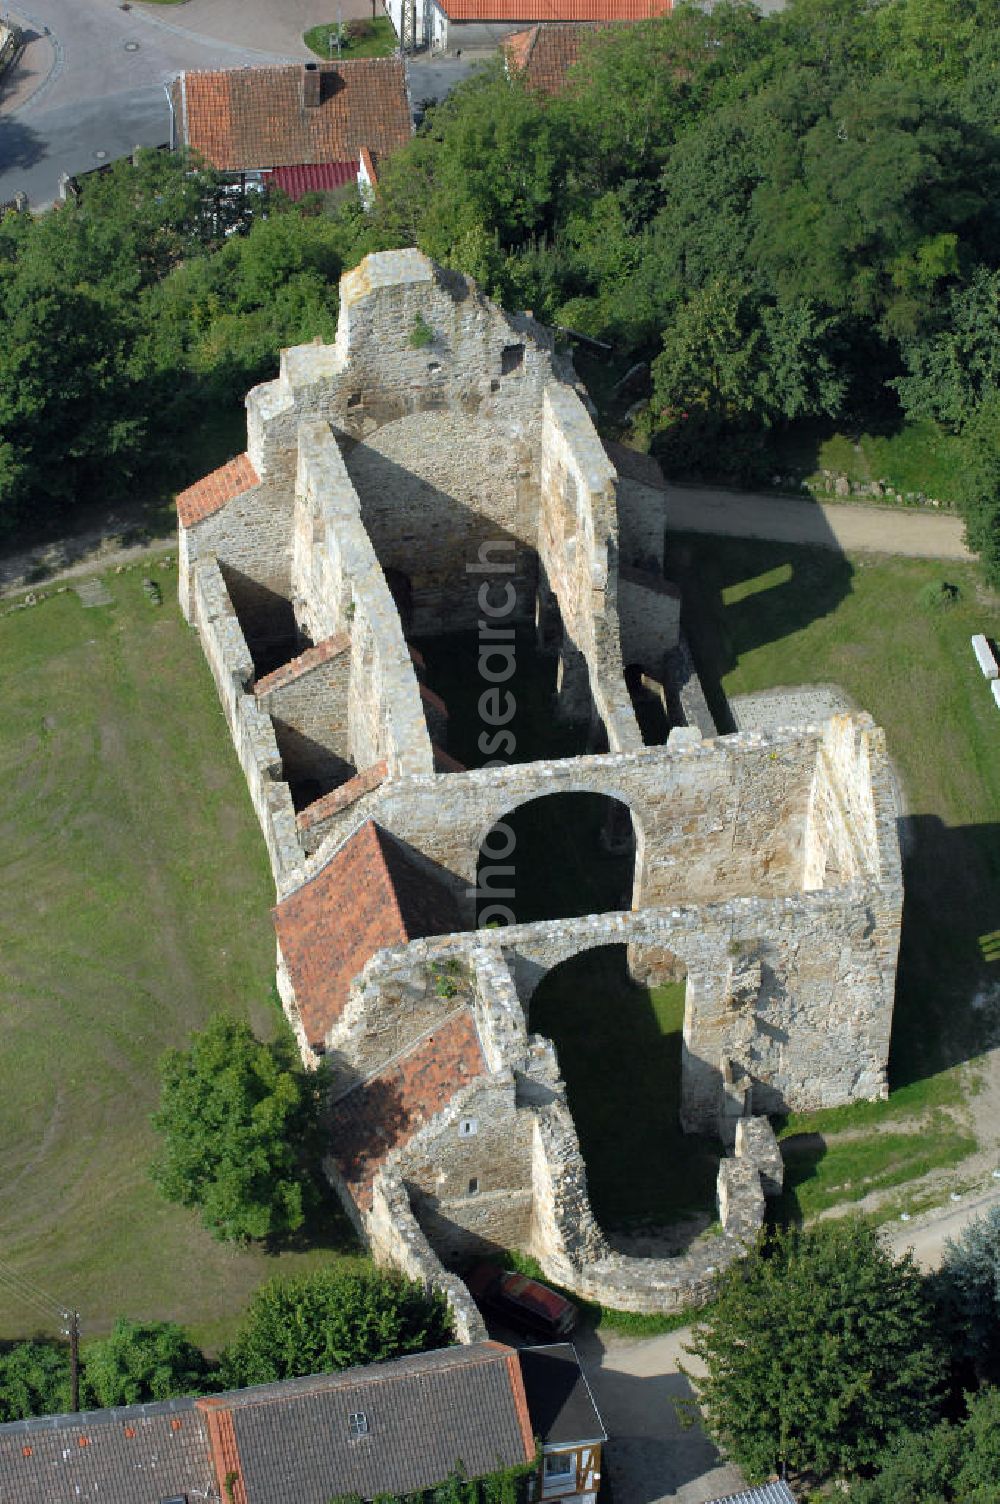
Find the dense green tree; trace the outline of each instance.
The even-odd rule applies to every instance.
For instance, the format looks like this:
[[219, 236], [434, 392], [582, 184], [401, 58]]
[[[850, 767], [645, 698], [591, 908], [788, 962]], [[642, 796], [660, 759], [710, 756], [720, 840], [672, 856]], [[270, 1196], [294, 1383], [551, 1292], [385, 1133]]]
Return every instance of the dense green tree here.
[[1000, 392], [993, 390], [980, 404], [963, 430], [962, 441], [963, 463], [961, 467], [957, 500], [965, 521], [967, 542], [972, 550], [979, 554], [985, 576], [995, 586], [1000, 587]]
[[69, 1412], [71, 1400], [69, 1355], [65, 1344], [39, 1340], [0, 1344], [0, 1424], [43, 1414]]
[[238, 1336], [222, 1357], [225, 1384], [236, 1387], [345, 1368], [448, 1345], [453, 1336], [450, 1315], [444, 1296], [392, 1270], [369, 1268], [352, 1273], [323, 1267], [303, 1276], [273, 1279], [256, 1292]]
[[211, 1368], [203, 1353], [190, 1341], [182, 1327], [172, 1322], [137, 1322], [119, 1316], [108, 1337], [90, 1342], [84, 1350], [82, 1363], [85, 1388], [89, 1402], [103, 1408], [206, 1392]]
[[985, 395], [1000, 386], [1000, 271], [978, 266], [967, 284], [952, 290], [942, 315], [942, 327], [904, 345], [903, 351], [908, 374], [894, 382], [904, 409], [913, 417], [930, 417], [957, 430], [970, 420]]
[[927, 1432], [906, 1432], [877, 1459], [877, 1474], [873, 1479], [856, 1482], [849, 1492], [850, 1504], [995, 1504], [1000, 1467], [1000, 1392], [989, 1388], [970, 1400], [968, 1418], [961, 1424], [941, 1423]]
[[217, 1016], [186, 1051], [172, 1050], [161, 1060], [161, 1103], [152, 1121], [162, 1137], [161, 1151], [151, 1170], [155, 1181], [168, 1200], [199, 1208], [205, 1225], [219, 1238], [240, 1241], [281, 1237], [302, 1226], [312, 1188], [311, 1174], [319, 1100], [317, 1083], [299, 1066], [291, 1040], [283, 1034], [271, 1044], [256, 1040], [248, 1024]]
[[947, 1242], [940, 1270], [933, 1276], [932, 1287], [940, 1307], [955, 1357], [973, 1364], [978, 1374], [995, 1380], [1000, 1374], [1000, 1208], [994, 1208], [967, 1225], [958, 1239]]
[[823, 1477], [870, 1466], [887, 1443], [908, 1428], [918, 1428], [934, 1417], [942, 1362], [936, 1350], [930, 1301], [911, 1255], [895, 1263], [869, 1227], [853, 1219], [767, 1238], [722, 1276], [709, 1320], [696, 1326], [690, 1350], [706, 1364], [706, 1376], [693, 1382], [710, 1430], [751, 1477], [762, 1477], [784, 1466], [799, 1473]]

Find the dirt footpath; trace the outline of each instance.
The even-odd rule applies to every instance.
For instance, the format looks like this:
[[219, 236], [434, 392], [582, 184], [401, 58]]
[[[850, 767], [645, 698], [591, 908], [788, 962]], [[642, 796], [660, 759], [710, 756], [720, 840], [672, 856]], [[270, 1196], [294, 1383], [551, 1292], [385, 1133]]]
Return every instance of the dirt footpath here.
[[948, 514], [901, 509], [831, 504], [751, 493], [671, 484], [666, 489], [667, 526], [672, 530], [747, 537], [854, 551], [961, 560], [974, 558], [964, 543], [964, 525], [958, 517]]

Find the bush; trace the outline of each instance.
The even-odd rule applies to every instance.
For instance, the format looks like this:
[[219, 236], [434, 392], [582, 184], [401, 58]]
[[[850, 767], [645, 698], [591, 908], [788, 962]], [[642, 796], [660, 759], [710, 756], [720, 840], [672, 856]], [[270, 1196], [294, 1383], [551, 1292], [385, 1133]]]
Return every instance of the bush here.
[[203, 1393], [209, 1388], [210, 1365], [204, 1355], [188, 1338], [182, 1327], [172, 1322], [136, 1322], [120, 1316], [109, 1337], [88, 1343], [83, 1356], [84, 1384], [90, 1400], [103, 1408]]
[[436, 1291], [428, 1293], [423, 1286], [394, 1271], [371, 1268], [350, 1274], [324, 1267], [296, 1278], [275, 1278], [258, 1290], [236, 1339], [223, 1356], [223, 1376], [226, 1387], [238, 1387], [351, 1367], [445, 1346], [453, 1340], [451, 1318], [444, 1296]]
[[218, 1017], [194, 1040], [190, 1051], [169, 1051], [161, 1063], [161, 1108], [152, 1120], [163, 1139], [162, 1150], [150, 1173], [168, 1200], [200, 1208], [204, 1224], [221, 1240], [277, 1239], [301, 1227], [315, 1191], [312, 1168], [315, 1157], [319, 1095], [317, 1082], [301, 1068], [288, 1035], [268, 1044], [257, 1040], [246, 1023]]

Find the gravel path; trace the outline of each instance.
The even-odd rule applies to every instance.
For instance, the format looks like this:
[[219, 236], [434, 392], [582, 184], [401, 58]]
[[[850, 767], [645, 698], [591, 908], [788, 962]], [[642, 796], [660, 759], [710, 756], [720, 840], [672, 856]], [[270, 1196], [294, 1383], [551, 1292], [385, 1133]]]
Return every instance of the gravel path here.
[[964, 544], [964, 524], [956, 516], [898, 509], [824, 503], [670, 483], [667, 489], [667, 526], [673, 530], [768, 539], [848, 551], [875, 552], [968, 561], [973, 556]]

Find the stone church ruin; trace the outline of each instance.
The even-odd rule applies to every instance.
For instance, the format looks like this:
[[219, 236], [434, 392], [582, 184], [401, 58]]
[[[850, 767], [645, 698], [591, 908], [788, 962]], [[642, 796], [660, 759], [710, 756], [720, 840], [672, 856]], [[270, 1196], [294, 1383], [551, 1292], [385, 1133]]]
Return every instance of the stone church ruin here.
[[[327, 1173], [375, 1253], [449, 1290], [461, 1333], [479, 1333], [479, 1316], [451, 1267], [498, 1246], [529, 1251], [560, 1285], [623, 1310], [671, 1310], [704, 1296], [713, 1274], [763, 1222], [765, 1196], [781, 1188], [781, 1159], [766, 1114], [884, 1096], [902, 900], [895, 792], [882, 732], [864, 715], [836, 715], [820, 725], [718, 736], [673, 670], [683, 660], [677, 592], [664, 580], [664, 493], [644, 483], [640, 461], [603, 448], [570, 365], [530, 315], [504, 315], [467, 280], [411, 250], [373, 254], [343, 278], [337, 341], [284, 351], [279, 377], [248, 394], [248, 451], [179, 497], [180, 605], [203, 643], [266, 841], [278, 895], [274, 915], [280, 995], [306, 1061], [328, 1073], [332, 1104]], [[722, 1139], [718, 1192], [722, 1232], [675, 1257], [635, 1258], [613, 1249], [590, 1209], [585, 1171], [553, 1044], [530, 1031], [531, 997], [546, 974], [567, 958], [607, 945], [626, 946], [630, 975], [648, 983], [686, 975], [680, 1112], [684, 1129]], [[632, 867], [631, 893], [608, 912], [517, 922], [517, 892], [504, 897], [504, 823], [531, 802], [553, 794], [602, 796], [608, 811], [600, 841]], [[517, 762], [502, 735], [519, 682], [513, 653], [489, 652], [478, 698], [484, 765], [464, 768], [449, 748], [450, 713], [414, 644], [449, 632], [479, 633], [480, 650], [505, 648], [528, 632], [555, 668], [551, 724], [578, 730], [581, 754]], [[670, 735], [647, 745], [640, 728], [642, 696], [658, 698]], [[485, 907], [495, 899], [512, 910], [495, 928]]]

